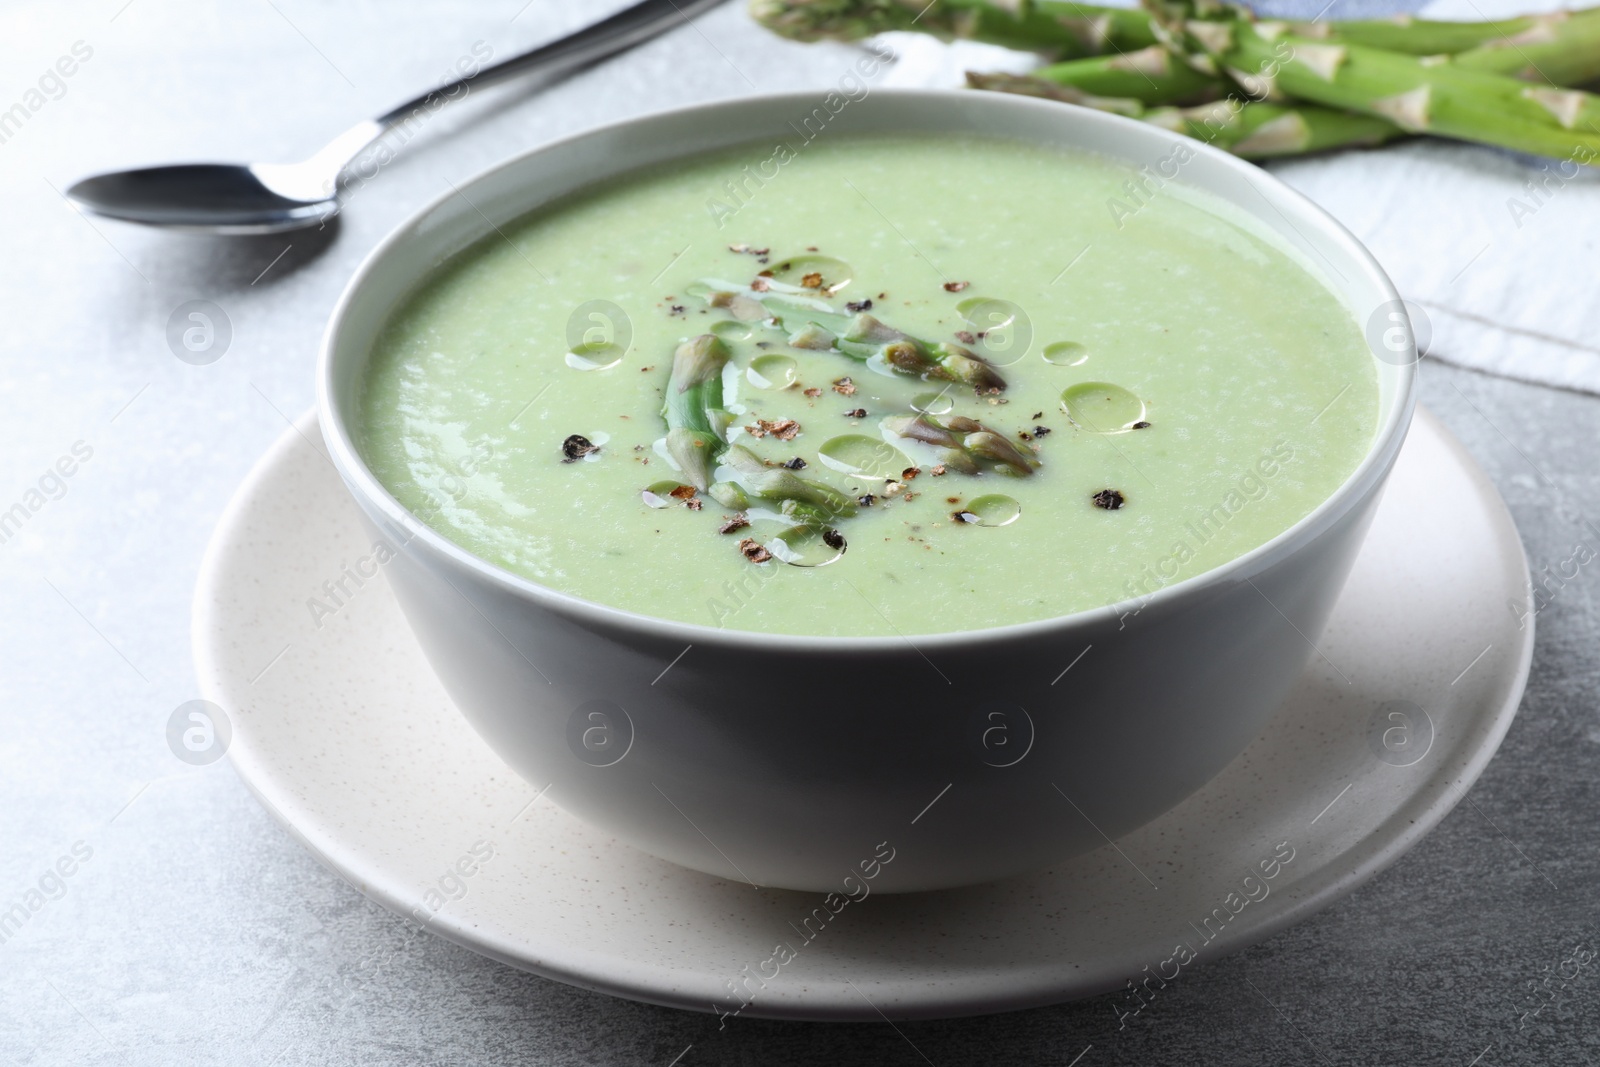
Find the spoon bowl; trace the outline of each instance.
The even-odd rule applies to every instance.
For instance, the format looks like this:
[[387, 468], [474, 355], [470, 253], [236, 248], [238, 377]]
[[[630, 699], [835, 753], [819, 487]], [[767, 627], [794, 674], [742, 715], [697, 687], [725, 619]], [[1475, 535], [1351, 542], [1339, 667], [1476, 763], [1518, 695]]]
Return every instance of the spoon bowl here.
[[336, 213], [339, 205], [336, 195], [307, 199], [285, 195], [264, 182], [256, 167], [238, 164], [200, 163], [159, 166], [105, 173], [78, 181], [65, 194], [79, 208], [108, 218], [171, 229], [234, 235], [275, 233], [317, 225]]

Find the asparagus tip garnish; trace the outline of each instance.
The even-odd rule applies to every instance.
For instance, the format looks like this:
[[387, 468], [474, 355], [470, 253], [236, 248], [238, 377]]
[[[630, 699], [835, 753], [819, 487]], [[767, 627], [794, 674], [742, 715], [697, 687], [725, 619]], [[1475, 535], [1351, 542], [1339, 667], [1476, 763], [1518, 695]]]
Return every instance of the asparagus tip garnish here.
[[675, 350], [664, 408], [668, 429], [666, 445], [669, 454], [679, 466], [686, 481], [699, 490], [708, 490], [710, 483], [710, 473], [723, 443], [721, 435], [725, 418], [721, 408], [721, 375], [729, 357], [727, 346], [720, 338], [708, 333], [686, 340]]
[[725, 343], [714, 334], [706, 333], [692, 338], [679, 345], [675, 352], [671, 376], [671, 386], [681, 393], [706, 382], [720, 375], [729, 358], [729, 352]]
[[888, 416], [880, 424], [888, 433], [932, 446], [940, 465], [972, 475], [986, 467], [999, 473], [1020, 476], [1031, 475], [1039, 465], [1038, 461], [1020, 451], [1004, 437], [975, 420], [962, 416], [948, 416], [941, 419], [927, 414]]
[[834, 334], [816, 323], [810, 323], [789, 335], [788, 342], [790, 346], [804, 350], [825, 351], [831, 350], [834, 346], [836, 339]]
[[854, 317], [842, 337], [849, 343], [879, 345], [878, 353], [887, 365], [905, 373], [968, 384], [981, 394], [997, 393], [1005, 390], [1006, 382], [989, 363], [968, 349], [956, 344], [942, 343], [929, 347], [882, 322], [870, 314], [860, 313]]

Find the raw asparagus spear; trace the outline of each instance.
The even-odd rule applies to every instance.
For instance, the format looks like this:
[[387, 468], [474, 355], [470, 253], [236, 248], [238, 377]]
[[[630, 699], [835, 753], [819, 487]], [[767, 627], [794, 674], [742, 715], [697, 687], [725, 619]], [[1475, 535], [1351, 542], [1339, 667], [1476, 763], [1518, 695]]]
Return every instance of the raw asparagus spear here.
[[1032, 96], [1095, 109], [1134, 118], [1142, 118], [1149, 110], [1141, 99], [1124, 96], [1101, 96], [1092, 94], [1077, 87], [1031, 75], [1016, 75], [1004, 73], [984, 73], [969, 71], [966, 75], [968, 86], [977, 89]]
[[[1071, 60], [1046, 66], [1031, 72], [1031, 77], [1101, 98], [1136, 100], [1146, 105], [1192, 105], [1220, 99], [1232, 88], [1225, 80], [1198, 72], [1158, 44], [1131, 52]], [[968, 73], [969, 82], [984, 76]], [[976, 88], [999, 88], [995, 85], [978, 85], [974, 82]]]
[[890, 434], [932, 446], [937, 461], [952, 470], [967, 474], [976, 474], [985, 469], [1013, 476], [1030, 476], [1039, 465], [1037, 460], [1021, 452], [1003, 436], [972, 419], [961, 416], [936, 417], [924, 414], [889, 416], [880, 421], [880, 426]]
[[1245, 158], [1271, 158], [1339, 148], [1376, 145], [1403, 136], [1403, 131], [1384, 119], [1306, 104], [1275, 104], [1257, 101], [1243, 102], [1230, 98], [1187, 108], [1168, 107], [1146, 108], [1136, 99], [1095, 97], [1033, 76], [968, 73], [968, 81], [973, 88], [1033, 95], [1127, 115], [1191, 137]]
[[1404, 136], [1404, 131], [1385, 119], [1307, 104], [1275, 104], [1262, 101], [1241, 102], [1230, 99], [1194, 107], [1153, 109], [1140, 116], [1143, 120], [1190, 136], [1245, 158], [1259, 159], [1279, 157], [1346, 147], [1372, 146]]
[[[753, 17], [777, 33], [801, 40], [854, 40], [893, 30], [924, 31], [946, 39], [963, 38], [1052, 54], [1061, 59], [1135, 52], [1157, 41], [1146, 12], [1048, 0], [823, 0], [750, 0]], [[1581, 85], [1600, 77], [1600, 50], [1595, 47], [1600, 29], [1600, 8], [1571, 12], [1554, 12], [1493, 21], [1424, 21], [1405, 15], [1378, 19], [1280, 23], [1294, 36], [1363, 46], [1419, 56], [1471, 54], [1464, 67], [1560, 85]], [[1107, 95], [1117, 95], [1104, 89], [1090, 90]]]
[[1528, 24], [1514, 32], [1486, 40], [1481, 45], [1453, 56], [1451, 63], [1460, 68], [1508, 75], [1523, 80], [1575, 87], [1600, 80], [1600, 7], [1573, 12], [1556, 12], [1513, 21]]
[[1530, 153], [1591, 161], [1600, 151], [1600, 99], [1576, 90], [1528, 84], [1502, 75], [1488, 74], [1377, 49], [1311, 40], [1277, 32], [1279, 24], [1256, 24], [1212, 3], [1170, 7], [1177, 17], [1164, 24], [1172, 47], [1182, 50], [1201, 72], [1226, 72], [1251, 96], [1277, 104], [1291, 98], [1383, 118], [1406, 131], [1487, 143]]
[[1041, 51], [1064, 58], [1140, 49], [1155, 42], [1147, 15], [1139, 11], [1053, 0], [1017, 0], [1011, 4], [984, 0], [751, 0], [750, 10], [755, 20], [781, 35], [803, 41], [859, 39], [887, 31], [908, 30], [925, 32], [947, 39], [970, 39], [1019, 49]]
[[1454, 66], [1512, 76], [1521, 80], [1576, 87], [1600, 78], [1600, 7], [1573, 12], [1559, 11], [1502, 20], [1461, 22], [1418, 20], [1405, 14], [1378, 20], [1298, 22], [1260, 21], [1273, 34], [1284, 32], [1305, 39], [1362, 46], [1422, 57], [1452, 56]]
[[[1599, 6], [1574, 12], [1560, 11], [1496, 21], [1462, 22], [1419, 20], [1403, 15], [1388, 19], [1285, 23], [1289, 34], [1307, 39], [1349, 44], [1427, 57], [1450, 55], [1456, 67], [1511, 76], [1523, 80], [1577, 88], [1600, 79], [1600, 10]], [[1166, 63], [1169, 53], [1158, 45], [1142, 49], [1119, 51], [1056, 63], [1031, 73], [1100, 96], [1136, 98], [1149, 105], [1202, 103], [1226, 95], [1221, 85], [1199, 78], [1181, 63]]]
[[[1600, 7], [1574, 13], [1562, 12], [1492, 23], [1374, 22], [1320, 23], [1287, 23], [1288, 32], [1294, 36], [1430, 56], [1452, 54], [1451, 63], [1458, 67], [1562, 86], [1579, 86], [1600, 79]], [[1032, 76], [1100, 97], [1136, 99], [1148, 106], [1170, 105], [1191, 106], [1219, 99], [1228, 94], [1229, 83], [1196, 71], [1159, 44], [1142, 49], [1051, 64], [1030, 72]], [[1389, 30], [1403, 27], [1406, 35], [1400, 48], [1384, 43], [1395, 37]]]
[[[1586, 38], [1594, 29], [1584, 24], [1568, 28], [1569, 12], [1557, 12], [1492, 21], [1448, 21], [1420, 20], [1404, 14], [1382, 19], [1303, 22], [1290, 21], [1284, 24], [1290, 34], [1314, 40], [1325, 39], [1420, 56], [1456, 54], [1483, 47], [1500, 45], [1514, 47], [1562, 41], [1570, 33], [1576, 38]], [[1584, 23], [1592, 20], [1594, 8], [1574, 13]]]

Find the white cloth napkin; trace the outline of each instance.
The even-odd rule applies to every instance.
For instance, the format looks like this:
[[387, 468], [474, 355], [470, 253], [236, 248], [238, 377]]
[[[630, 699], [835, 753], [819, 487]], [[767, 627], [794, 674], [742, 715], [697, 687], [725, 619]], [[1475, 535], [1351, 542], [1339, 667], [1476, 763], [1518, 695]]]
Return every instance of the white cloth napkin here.
[[[1428, 322], [1417, 324], [1419, 340], [1431, 333], [1430, 358], [1520, 380], [1600, 394], [1600, 310], [1595, 269], [1600, 265], [1600, 174], [1588, 167], [1569, 179], [1558, 172], [1560, 162], [1454, 142], [1418, 140], [1365, 151], [1355, 150], [1271, 163], [1267, 169], [1329, 211], [1371, 249], [1405, 298], [1418, 306]], [[901, 57], [885, 82], [904, 87], [960, 86], [965, 70], [1025, 72], [1039, 63], [1034, 56], [970, 42], [942, 43], [917, 33], [885, 35]], [[1472, 20], [1499, 18], [1559, 6], [1534, 0], [1436, 0], [1418, 14], [1434, 18]], [[1530, 192], [1528, 182], [1542, 182], [1549, 191]]]

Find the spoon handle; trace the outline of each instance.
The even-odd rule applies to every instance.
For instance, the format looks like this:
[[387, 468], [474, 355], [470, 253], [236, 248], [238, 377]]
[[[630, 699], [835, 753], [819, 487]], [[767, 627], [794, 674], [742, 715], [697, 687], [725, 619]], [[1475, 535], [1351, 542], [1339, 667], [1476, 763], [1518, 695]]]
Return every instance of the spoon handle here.
[[397, 106], [374, 121], [386, 131], [418, 108], [427, 105], [441, 96], [453, 96], [461, 87], [483, 88], [529, 73], [563, 74], [648, 40], [678, 22], [686, 23], [691, 17], [718, 4], [724, 0], [643, 0], [603, 20], [585, 27], [567, 36], [484, 68], [473, 74], [439, 86]]

